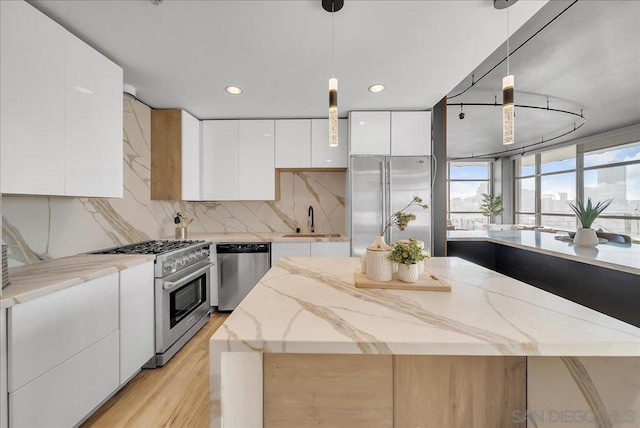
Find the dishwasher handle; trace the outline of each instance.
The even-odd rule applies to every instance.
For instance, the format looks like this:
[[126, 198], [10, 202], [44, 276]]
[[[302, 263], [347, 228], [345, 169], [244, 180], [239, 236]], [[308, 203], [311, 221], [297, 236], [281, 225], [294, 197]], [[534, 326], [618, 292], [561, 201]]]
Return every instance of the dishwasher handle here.
[[217, 244], [216, 249], [217, 254], [228, 254], [251, 253], [270, 253], [270, 243], [232, 243], [228, 244]]

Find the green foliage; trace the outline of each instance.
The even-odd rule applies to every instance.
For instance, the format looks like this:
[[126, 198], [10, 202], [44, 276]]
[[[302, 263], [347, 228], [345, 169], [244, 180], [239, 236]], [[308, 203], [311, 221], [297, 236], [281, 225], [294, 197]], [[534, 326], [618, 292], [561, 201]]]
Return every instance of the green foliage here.
[[387, 258], [394, 263], [404, 264], [409, 266], [423, 260], [427, 257], [423, 252], [423, 249], [419, 247], [415, 239], [410, 239], [408, 244], [398, 241], [395, 242], [391, 254]]
[[504, 209], [502, 205], [502, 196], [495, 196], [491, 194], [482, 193], [482, 203], [480, 206], [480, 210], [484, 216], [489, 217], [492, 222], [493, 218], [503, 213]]
[[583, 228], [590, 228], [593, 223], [597, 218], [611, 203], [614, 199], [609, 199], [604, 201], [598, 202], [594, 207], [590, 198], [589, 197], [586, 206], [581, 201], [577, 201], [576, 205], [567, 202], [576, 215], [581, 224]]
[[415, 220], [416, 218], [415, 214], [411, 213], [405, 213], [404, 211], [408, 208], [412, 206], [418, 206], [424, 209], [428, 208], [428, 204], [423, 204], [423, 199], [417, 196], [414, 196], [411, 202], [401, 210], [393, 214], [388, 220], [382, 233], [383, 236], [389, 227], [394, 226], [398, 227], [401, 231], [405, 230], [409, 222]]

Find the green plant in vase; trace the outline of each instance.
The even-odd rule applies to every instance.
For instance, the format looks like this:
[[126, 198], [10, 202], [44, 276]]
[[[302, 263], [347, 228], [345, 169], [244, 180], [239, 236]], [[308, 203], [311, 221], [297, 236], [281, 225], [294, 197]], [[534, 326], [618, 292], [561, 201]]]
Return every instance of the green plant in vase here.
[[382, 232], [382, 237], [390, 227], [394, 226], [398, 227], [402, 231], [404, 231], [408, 225], [409, 222], [415, 220], [416, 218], [415, 214], [411, 213], [404, 213], [405, 210], [412, 206], [418, 206], [423, 209], [427, 209], [428, 205], [423, 203], [422, 197], [414, 196], [412, 200], [409, 204], [399, 211], [395, 213], [388, 219]]
[[574, 204], [568, 203], [568, 204], [575, 214], [581, 224], [581, 228], [577, 230], [574, 239], [574, 244], [581, 246], [595, 247], [598, 243], [598, 239], [595, 231], [591, 227], [593, 223], [604, 210], [612, 203], [613, 199], [604, 200], [599, 202], [594, 206], [590, 198], [588, 198], [587, 205], [583, 204], [582, 201], [578, 201]]
[[393, 246], [391, 253], [386, 257], [393, 263], [398, 263], [398, 276], [400, 280], [411, 283], [417, 281], [420, 274], [420, 270], [418, 264], [426, 259], [427, 257], [424, 253], [422, 248], [415, 239], [411, 239], [407, 242], [397, 241]]

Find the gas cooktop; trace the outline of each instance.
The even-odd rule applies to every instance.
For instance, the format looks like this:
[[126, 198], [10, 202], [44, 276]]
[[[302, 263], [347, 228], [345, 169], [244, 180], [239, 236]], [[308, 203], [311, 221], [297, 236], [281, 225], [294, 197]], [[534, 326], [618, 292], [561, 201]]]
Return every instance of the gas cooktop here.
[[152, 240], [124, 246], [100, 250], [92, 253], [93, 254], [149, 254], [158, 255], [177, 250], [188, 248], [206, 242], [203, 240]]

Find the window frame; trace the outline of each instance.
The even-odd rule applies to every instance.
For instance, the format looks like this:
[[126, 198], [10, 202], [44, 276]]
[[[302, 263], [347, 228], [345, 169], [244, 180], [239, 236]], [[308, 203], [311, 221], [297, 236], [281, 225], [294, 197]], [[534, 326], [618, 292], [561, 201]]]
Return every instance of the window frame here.
[[[478, 214], [482, 216], [482, 212], [478, 209], [478, 211], [451, 211], [451, 197], [450, 188], [451, 182], [487, 182], [487, 191], [489, 194], [493, 194], [494, 186], [493, 180], [494, 176], [494, 161], [482, 159], [483, 160], [465, 161], [447, 161], [446, 184], [447, 201], [446, 210], [447, 219], [451, 219], [452, 214], [458, 215], [459, 214]], [[487, 165], [488, 174], [486, 179], [480, 179], [476, 178], [468, 179], [451, 179], [451, 173], [450, 173], [452, 164], [463, 163], [481, 163]], [[489, 218], [483, 216], [486, 220], [486, 224], [489, 224]]]

